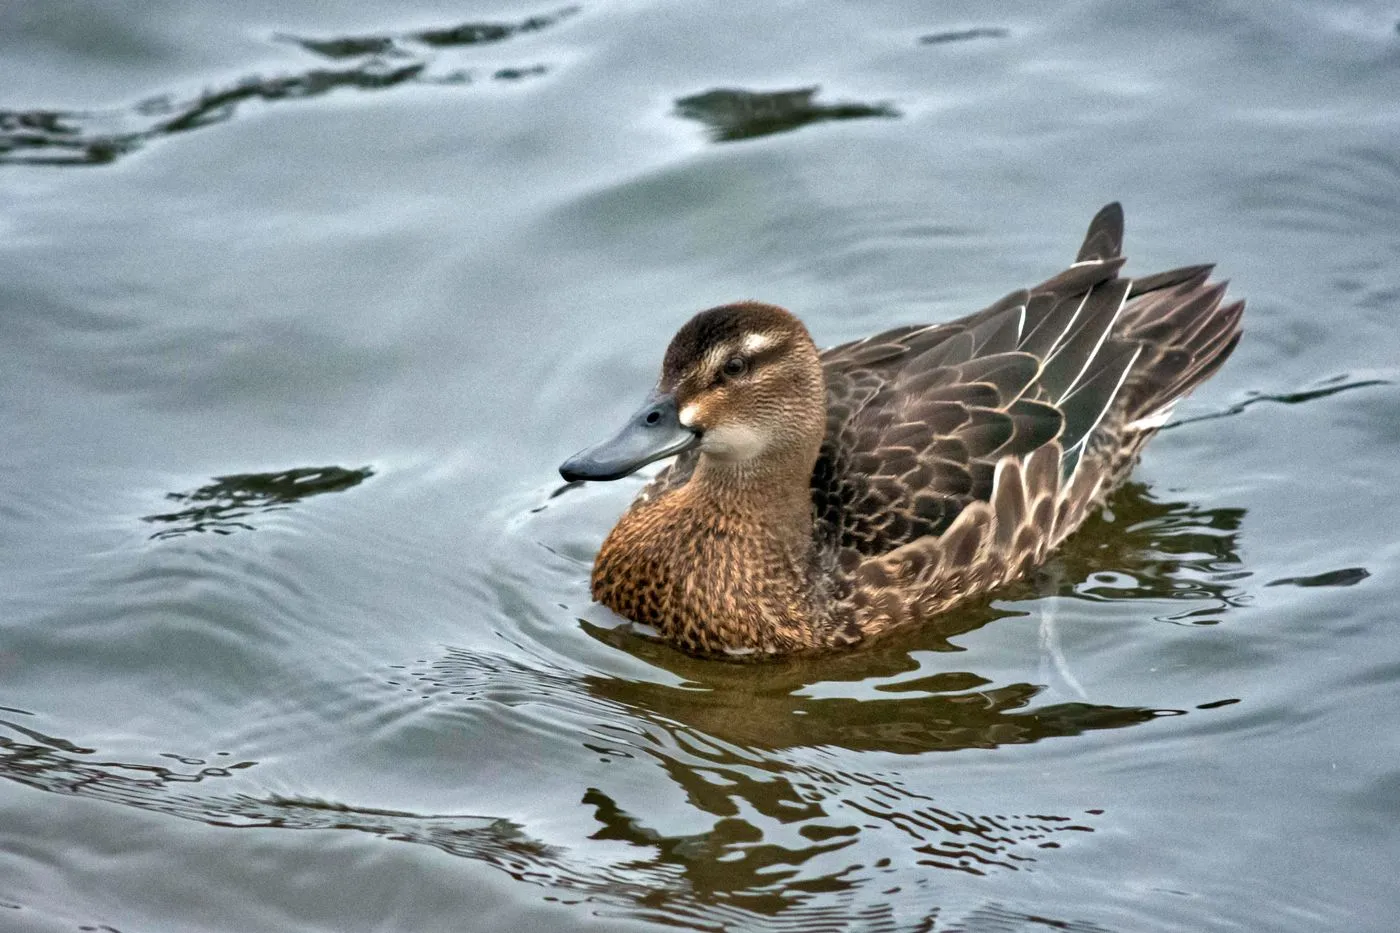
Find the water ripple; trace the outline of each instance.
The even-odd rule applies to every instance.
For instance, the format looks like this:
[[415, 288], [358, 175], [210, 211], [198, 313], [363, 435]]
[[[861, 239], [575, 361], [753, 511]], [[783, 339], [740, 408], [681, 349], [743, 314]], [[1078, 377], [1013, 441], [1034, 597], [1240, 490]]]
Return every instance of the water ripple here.
[[410, 85], [461, 87], [487, 80], [514, 82], [547, 74], [550, 67], [541, 63], [492, 69], [479, 73], [465, 67], [440, 67], [436, 52], [499, 42], [547, 29], [579, 12], [574, 6], [549, 14], [530, 17], [518, 23], [468, 23], [413, 32], [317, 39], [280, 34], [274, 37], [323, 58], [337, 60], [360, 58], [356, 64], [335, 68], [311, 68], [289, 75], [270, 77], [251, 75], [230, 85], [208, 89], [190, 98], [171, 93], [151, 96], [121, 110], [0, 109], [0, 164], [63, 166], [105, 165], [161, 139], [230, 121], [247, 103], [270, 105], [316, 98], [343, 90], [374, 92]]
[[[44, 792], [82, 796], [226, 828], [346, 830], [419, 845], [491, 865], [562, 900], [589, 900], [638, 917], [696, 929], [814, 930], [880, 920], [884, 929], [916, 929], [878, 893], [895, 885], [917, 888], [930, 884], [929, 868], [972, 874], [1020, 870], [1093, 828], [1102, 811], [1055, 814], [1037, 810], [978, 812], [910, 787], [900, 774], [834, 764], [819, 747], [840, 742], [911, 753], [922, 728], [925, 748], [987, 747], [1150, 721], [1157, 712], [1070, 704], [1028, 709], [1036, 690], [1028, 685], [963, 694], [902, 697], [869, 704], [788, 697], [802, 715], [784, 715], [779, 706], [761, 707], [745, 728], [715, 734], [677, 721], [697, 718], [706, 702], [733, 709], [722, 693], [653, 685], [639, 694], [639, 684], [578, 675], [475, 652], [452, 650], [412, 674], [433, 703], [466, 716], [486, 703], [525, 712], [533, 707], [554, 732], [569, 734], [581, 752], [664, 772], [710, 822], [708, 828], [679, 832], [656, 827], [647, 813], [631, 811], [602, 785], [579, 783], [577, 800], [597, 826], [587, 837], [567, 844], [549, 843], [520, 820], [486, 814], [420, 812], [258, 791], [255, 761], [163, 754], [150, 761], [112, 761], [97, 750], [12, 721], [0, 722], [0, 776]], [[763, 710], [825, 732], [788, 737], [775, 719], [768, 744], [802, 740], [808, 748], [767, 749], [751, 744]], [[892, 856], [869, 864], [857, 851], [887, 850]], [[844, 722], [862, 709], [864, 724]]]

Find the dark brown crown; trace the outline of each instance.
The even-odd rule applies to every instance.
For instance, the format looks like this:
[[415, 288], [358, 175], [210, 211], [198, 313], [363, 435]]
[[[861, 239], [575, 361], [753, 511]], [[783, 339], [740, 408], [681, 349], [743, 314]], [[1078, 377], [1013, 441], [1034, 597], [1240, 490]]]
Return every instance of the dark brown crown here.
[[796, 317], [779, 307], [755, 302], [743, 302], [713, 308], [697, 313], [677, 333], [668, 347], [663, 361], [663, 381], [673, 382], [717, 347], [740, 344], [745, 336], [759, 334], [786, 337], [796, 334], [806, 337], [806, 329]]

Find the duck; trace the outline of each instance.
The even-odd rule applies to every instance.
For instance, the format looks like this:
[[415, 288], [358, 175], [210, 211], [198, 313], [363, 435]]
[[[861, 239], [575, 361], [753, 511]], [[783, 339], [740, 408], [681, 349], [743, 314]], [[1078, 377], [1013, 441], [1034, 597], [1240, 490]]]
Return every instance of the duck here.
[[1135, 278], [1122, 276], [1123, 210], [1115, 201], [1094, 215], [1075, 261], [1059, 274], [954, 321], [899, 327], [821, 351], [796, 315], [774, 305], [749, 300], [700, 311], [682, 326], [666, 348], [655, 388], [615, 435], [566, 459], [559, 472], [570, 483], [619, 480], [656, 461], [673, 458], [637, 495], [602, 543], [590, 574], [593, 599], [691, 655], [728, 658], [761, 658], [852, 648], [898, 628], [924, 623], [1031, 573], [1129, 476], [1145, 444], [1170, 420], [1174, 406], [1221, 367], [1240, 341], [1243, 301], [1225, 302], [1226, 282], [1211, 281], [1212, 265], [1192, 265]]

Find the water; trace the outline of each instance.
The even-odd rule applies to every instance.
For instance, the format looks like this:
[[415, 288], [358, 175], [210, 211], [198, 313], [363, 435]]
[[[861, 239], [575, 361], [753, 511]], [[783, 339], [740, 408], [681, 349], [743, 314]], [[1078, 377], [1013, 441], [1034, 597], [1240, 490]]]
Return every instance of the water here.
[[[1400, 37], [1391, 5], [1303, 3], [815, 4], [440, 4], [150, 3], [128, 6], [19, 0], [0, 11], [0, 776], [0, 930], [704, 930], [1390, 930], [1400, 903], [1400, 646], [1394, 492], [1400, 471], [1396, 306], [1400, 298]], [[1248, 304], [1245, 342], [1152, 446], [1132, 485], [1044, 573], [993, 602], [847, 656], [752, 667], [691, 660], [629, 632], [586, 598], [587, 563], [637, 482], [557, 492], [556, 464], [629, 413], [652, 380], [667, 338], [694, 309], [749, 296], [793, 307], [824, 343], [965, 313], [1065, 265], [1094, 209], [1123, 200], [1131, 271], [1213, 259]]]

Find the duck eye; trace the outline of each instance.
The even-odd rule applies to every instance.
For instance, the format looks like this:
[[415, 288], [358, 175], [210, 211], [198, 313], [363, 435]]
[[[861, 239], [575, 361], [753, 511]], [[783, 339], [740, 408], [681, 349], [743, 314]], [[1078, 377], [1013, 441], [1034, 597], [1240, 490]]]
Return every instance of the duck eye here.
[[742, 375], [747, 369], [747, 362], [741, 357], [736, 356], [728, 359], [723, 366], [722, 371], [725, 376], [732, 378]]

